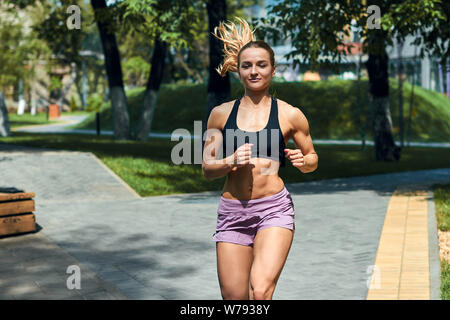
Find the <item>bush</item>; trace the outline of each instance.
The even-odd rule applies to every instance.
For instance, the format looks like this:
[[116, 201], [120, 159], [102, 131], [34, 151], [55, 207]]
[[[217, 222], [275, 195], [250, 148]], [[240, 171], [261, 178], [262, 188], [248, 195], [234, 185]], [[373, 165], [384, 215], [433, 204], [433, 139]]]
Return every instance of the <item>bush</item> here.
[[[293, 106], [300, 108], [308, 120], [311, 134], [313, 139], [360, 139], [359, 113], [356, 104], [356, 81], [349, 80], [286, 82], [282, 83], [273, 82], [269, 90], [270, 94], [285, 101]], [[160, 89], [152, 127], [152, 132], [160, 132], [169, 133], [178, 128], [184, 128], [194, 133], [194, 121], [204, 121], [205, 115], [207, 84], [186, 84], [163, 84]], [[447, 141], [450, 134], [450, 100], [440, 94], [416, 86], [414, 90], [415, 97], [411, 130], [411, 141]], [[127, 94], [131, 128], [133, 129], [137, 122], [145, 88], [137, 88], [131, 90], [127, 90]], [[367, 124], [366, 131], [366, 139], [372, 140], [371, 113], [369, 108], [368, 87], [368, 81], [364, 79], [361, 83], [361, 104], [362, 110], [361, 119], [363, 124]], [[390, 109], [392, 114], [394, 138], [398, 141], [398, 108], [397, 85], [395, 81], [391, 81], [391, 104]], [[109, 101], [102, 105], [100, 118], [106, 130], [112, 130], [112, 111]], [[406, 82], [403, 87], [404, 95], [404, 103], [403, 108], [405, 131], [407, 127], [407, 117], [409, 113], [409, 100], [412, 87]], [[243, 84], [231, 82], [231, 100], [244, 94]], [[95, 114], [76, 127], [91, 129], [95, 129]]]
[[96, 94], [93, 94], [89, 97], [87, 102], [88, 106], [86, 108], [87, 111], [90, 112], [100, 112], [101, 106], [102, 106], [104, 102], [103, 98], [100, 94], [94, 93]]
[[79, 109], [76, 103], [75, 98], [72, 94], [70, 101], [70, 111], [72, 112]]

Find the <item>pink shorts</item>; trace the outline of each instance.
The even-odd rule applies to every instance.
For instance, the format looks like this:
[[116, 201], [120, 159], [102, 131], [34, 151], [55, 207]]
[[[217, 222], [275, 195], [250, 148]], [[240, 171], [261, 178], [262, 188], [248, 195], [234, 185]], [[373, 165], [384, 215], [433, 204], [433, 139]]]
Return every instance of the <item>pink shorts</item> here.
[[242, 200], [227, 199], [221, 196], [217, 213], [218, 215], [216, 231], [212, 238], [212, 241], [219, 242], [229, 242], [248, 246], [252, 246], [257, 232], [262, 229], [270, 227], [283, 227], [291, 230], [295, 230], [295, 219], [294, 205], [291, 196], [285, 186], [281, 191], [276, 194], [266, 197], [256, 199]]

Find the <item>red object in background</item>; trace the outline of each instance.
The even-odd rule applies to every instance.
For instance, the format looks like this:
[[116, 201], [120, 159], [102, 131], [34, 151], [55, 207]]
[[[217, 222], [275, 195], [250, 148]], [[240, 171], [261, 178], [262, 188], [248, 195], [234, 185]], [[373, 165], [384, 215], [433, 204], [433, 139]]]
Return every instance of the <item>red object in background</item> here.
[[60, 109], [58, 105], [56, 104], [50, 104], [49, 107], [49, 119], [56, 118], [58, 118], [60, 115]]

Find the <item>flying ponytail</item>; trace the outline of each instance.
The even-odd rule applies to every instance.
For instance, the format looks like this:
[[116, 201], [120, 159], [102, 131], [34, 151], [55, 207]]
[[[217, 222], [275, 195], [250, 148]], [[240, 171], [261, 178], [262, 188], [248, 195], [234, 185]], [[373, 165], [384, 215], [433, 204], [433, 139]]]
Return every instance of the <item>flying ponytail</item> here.
[[236, 17], [241, 23], [241, 30], [238, 30], [237, 26], [233, 22], [229, 21], [229, 23], [220, 22], [218, 27], [214, 27], [214, 36], [223, 41], [224, 45], [223, 51], [225, 54], [224, 62], [215, 69], [222, 77], [225, 77], [227, 71], [236, 72], [238, 71], [238, 56], [241, 49], [248, 43], [256, 40], [254, 34], [255, 30], [252, 30], [247, 22], [243, 19]]

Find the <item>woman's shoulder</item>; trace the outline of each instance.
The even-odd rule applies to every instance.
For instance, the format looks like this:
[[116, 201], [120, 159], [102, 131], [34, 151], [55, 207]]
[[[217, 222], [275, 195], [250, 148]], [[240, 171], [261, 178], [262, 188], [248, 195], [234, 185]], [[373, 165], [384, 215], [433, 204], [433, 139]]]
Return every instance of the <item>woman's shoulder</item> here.
[[236, 100], [232, 100], [232, 101], [223, 102], [223, 103], [214, 107], [213, 110], [216, 110], [216, 113], [223, 113], [231, 110], [231, 109], [233, 105]]
[[219, 128], [222, 130], [231, 112], [233, 105], [236, 100], [231, 100], [233, 101], [228, 101], [214, 107], [211, 112], [210, 117], [210, 121], [214, 121], [214, 127]]
[[302, 112], [300, 107], [296, 107], [282, 100], [277, 98], [278, 105], [279, 109], [279, 112], [286, 118], [290, 120], [300, 117], [304, 116], [303, 112]]
[[307, 121], [306, 117], [299, 107], [292, 106], [292, 105], [282, 100], [278, 99], [279, 113], [280, 124], [284, 123], [286, 127], [289, 132], [293, 132], [298, 130], [301, 128], [307, 127]]

